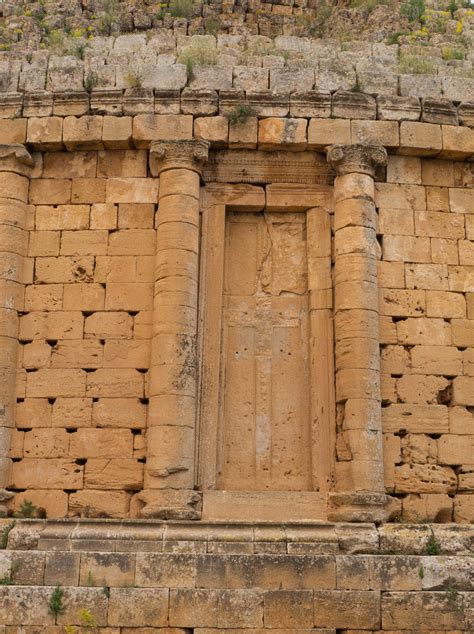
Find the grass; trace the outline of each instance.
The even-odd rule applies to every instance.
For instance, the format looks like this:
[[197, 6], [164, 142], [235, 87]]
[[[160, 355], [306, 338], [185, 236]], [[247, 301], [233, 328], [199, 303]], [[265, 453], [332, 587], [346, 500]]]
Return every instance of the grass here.
[[63, 614], [66, 608], [63, 602], [64, 596], [64, 592], [60, 585], [57, 585], [54, 590], [50, 598], [49, 605], [49, 611], [55, 618], [59, 615]]
[[428, 58], [421, 57], [414, 55], [401, 55], [399, 63], [399, 69], [401, 74], [435, 74], [436, 68], [432, 61]]

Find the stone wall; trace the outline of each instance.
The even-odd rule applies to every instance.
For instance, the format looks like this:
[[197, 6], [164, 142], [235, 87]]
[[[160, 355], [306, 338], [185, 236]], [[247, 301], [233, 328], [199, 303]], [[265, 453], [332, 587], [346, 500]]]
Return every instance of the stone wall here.
[[[232, 120], [239, 94], [186, 91], [180, 97], [130, 93], [117, 100], [116, 92], [90, 103], [84, 95], [54, 96], [39, 102], [23, 101], [23, 117], [0, 120], [3, 141], [29, 145], [35, 164], [28, 189], [21, 194], [28, 203], [25, 230], [15, 238], [15, 253], [24, 258], [23, 277], [18, 282], [19, 338], [16, 427], [12, 437], [10, 488], [17, 492], [13, 504], [17, 510], [25, 499], [45, 509], [49, 518], [70, 515], [128, 517], [139, 512], [130, 499], [143, 488], [153, 294], [156, 219], [159, 179], [149, 175], [147, 146], [154, 140], [201, 137], [210, 141], [213, 165], [224, 150], [264, 149], [268, 156], [282, 148], [304, 158], [306, 150], [322, 152], [328, 144], [378, 142], [390, 148], [386, 172], [376, 175], [375, 202], [378, 213], [376, 253], [378, 268], [385, 481], [386, 492], [394, 496], [392, 515], [412, 520], [471, 522], [474, 518], [472, 491], [473, 390], [472, 365], [473, 281], [472, 171], [473, 133], [469, 125], [455, 125], [461, 112], [464, 123], [471, 123], [470, 105], [443, 109], [413, 100], [341, 93], [328, 100], [314, 93], [297, 93], [289, 100], [263, 94], [253, 96], [253, 113], [242, 122]], [[340, 426], [336, 446], [337, 477], [343, 483], [347, 468], [366, 449]], [[78, 115], [88, 110], [139, 113], [142, 109], [185, 114]], [[337, 237], [334, 256], [358, 248], [348, 233], [342, 244]], [[20, 102], [4, 103], [4, 117], [17, 112]], [[13, 176], [4, 175], [6, 189], [13, 187]], [[344, 399], [340, 397], [339, 416], [344, 417]], [[412, 115], [425, 121], [407, 121]]]
[[[220, 632], [235, 634], [272, 632], [276, 634], [422, 634], [459, 634], [472, 631], [472, 533], [449, 527], [422, 525], [391, 526], [355, 525], [284, 526], [274, 525], [234, 526], [109, 522], [19, 522], [9, 534], [7, 549], [0, 551], [0, 572], [11, 584], [0, 588], [0, 631], [4, 634], [56, 634], [93, 631], [103, 634], [216, 634]], [[58, 613], [50, 611], [52, 595], [61, 595]]]

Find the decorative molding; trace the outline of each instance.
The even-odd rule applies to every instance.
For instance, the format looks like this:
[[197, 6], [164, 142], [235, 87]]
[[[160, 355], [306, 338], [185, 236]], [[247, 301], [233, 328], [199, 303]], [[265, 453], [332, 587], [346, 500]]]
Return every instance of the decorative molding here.
[[323, 155], [312, 152], [297, 153], [280, 151], [276, 152], [269, 152], [250, 150], [224, 150], [211, 152], [208, 162], [203, 171], [203, 178], [206, 183], [214, 182], [259, 184], [274, 183], [284, 183], [307, 184], [326, 186], [332, 184], [335, 175], [325, 162]]
[[4, 171], [15, 172], [24, 175], [29, 175], [31, 169], [34, 165], [34, 160], [26, 148], [20, 144], [0, 144], [0, 171]]
[[180, 141], [153, 141], [150, 146], [149, 157], [150, 168], [152, 175], [156, 177], [164, 170], [185, 168], [201, 173], [203, 165], [208, 159], [210, 142], [200, 139]]
[[336, 172], [337, 176], [341, 176], [352, 173], [366, 174], [374, 178], [377, 170], [386, 165], [387, 159], [387, 151], [382, 145], [370, 144], [359, 144], [345, 145], [339, 144], [328, 147], [327, 160]]

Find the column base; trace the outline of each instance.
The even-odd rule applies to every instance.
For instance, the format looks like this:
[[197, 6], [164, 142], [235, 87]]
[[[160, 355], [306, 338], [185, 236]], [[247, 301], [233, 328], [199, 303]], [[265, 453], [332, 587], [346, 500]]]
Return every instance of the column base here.
[[133, 511], [133, 515], [140, 518], [145, 519], [180, 520], [201, 520], [202, 496], [200, 493], [193, 490], [175, 490], [167, 489], [159, 490], [147, 489], [135, 495], [132, 501]]
[[393, 507], [391, 506], [392, 498], [384, 493], [374, 492], [358, 492], [354, 493], [336, 493], [330, 494], [328, 501], [328, 520], [332, 522], [383, 522], [388, 520], [393, 511]]

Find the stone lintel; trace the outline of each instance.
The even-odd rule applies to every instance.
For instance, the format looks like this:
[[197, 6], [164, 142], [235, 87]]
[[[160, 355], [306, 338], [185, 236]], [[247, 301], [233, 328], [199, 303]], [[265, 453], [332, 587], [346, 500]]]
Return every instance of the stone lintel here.
[[366, 174], [374, 178], [377, 170], [386, 165], [387, 159], [387, 151], [382, 145], [374, 144], [357, 144], [347, 145], [337, 144], [329, 147], [327, 151], [327, 161], [333, 167], [336, 172], [337, 176], [341, 176], [352, 173]]
[[163, 171], [173, 169], [188, 169], [201, 174], [203, 166], [208, 159], [210, 143], [202, 139], [192, 139], [194, 140], [172, 141], [174, 140], [154, 141], [150, 144], [149, 159], [150, 168], [152, 175], [156, 177]]

